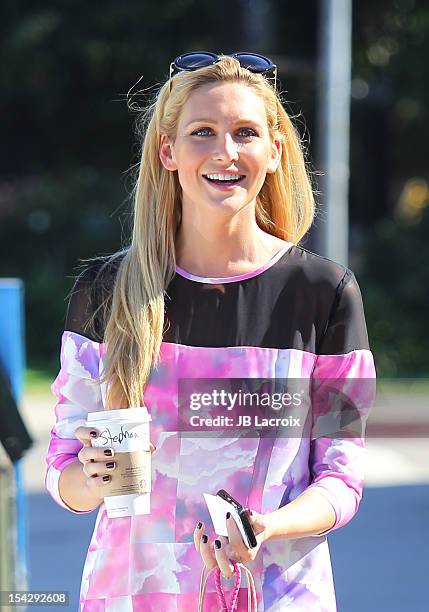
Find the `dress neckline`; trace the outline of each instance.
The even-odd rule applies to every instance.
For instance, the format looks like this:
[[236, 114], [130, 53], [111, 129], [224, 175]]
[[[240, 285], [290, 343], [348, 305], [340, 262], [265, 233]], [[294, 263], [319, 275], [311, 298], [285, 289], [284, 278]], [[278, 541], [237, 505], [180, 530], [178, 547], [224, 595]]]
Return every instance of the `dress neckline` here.
[[193, 281], [212, 284], [219, 284], [236, 282], [257, 276], [261, 274], [270, 268], [286, 254], [290, 250], [294, 243], [289, 242], [264, 264], [255, 270], [243, 274], [224, 277], [204, 277], [193, 274], [176, 265], [176, 273], [183, 277]]

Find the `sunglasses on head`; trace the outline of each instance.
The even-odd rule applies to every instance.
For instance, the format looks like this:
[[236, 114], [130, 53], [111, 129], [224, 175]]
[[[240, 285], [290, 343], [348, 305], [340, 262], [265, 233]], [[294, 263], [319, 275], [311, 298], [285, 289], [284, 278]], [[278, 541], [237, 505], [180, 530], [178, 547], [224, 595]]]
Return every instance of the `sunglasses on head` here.
[[[170, 65], [169, 84], [169, 88], [171, 93], [171, 87], [172, 77], [179, 72], [184, 71], [191, 71], [212, 65], [220, 61], [222, 57], [217, 54], [209, 52], [191, 52], [180, 55], [173, 60]], [[277, 66], [268, 58], [259, 54], [247, 52], [237, 52], [229, 56], [237, 59], [242, 67], [254, 73], [258, 73], [268, 77], [274, 77], [274, 88], [276, 91], [277, 71]]]

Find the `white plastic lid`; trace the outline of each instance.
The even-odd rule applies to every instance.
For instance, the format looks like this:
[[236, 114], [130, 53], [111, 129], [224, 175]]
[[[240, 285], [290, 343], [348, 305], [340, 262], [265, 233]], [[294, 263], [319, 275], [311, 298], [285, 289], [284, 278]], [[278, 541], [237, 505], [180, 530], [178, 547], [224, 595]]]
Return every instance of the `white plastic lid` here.
[[110, 410], [89, 412], [87, 418], [87, 422], [96, 422], [106, 420], [122, 420], [142, 422], [151, 421], [152, 419], [148, 411], [146, 406], [136, 407]]

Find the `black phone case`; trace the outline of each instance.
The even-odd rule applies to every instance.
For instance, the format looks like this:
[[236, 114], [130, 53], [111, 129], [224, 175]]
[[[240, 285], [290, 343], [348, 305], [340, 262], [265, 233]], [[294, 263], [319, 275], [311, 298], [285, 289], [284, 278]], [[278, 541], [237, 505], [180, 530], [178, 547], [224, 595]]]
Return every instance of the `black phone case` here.
[[222, 489], [217, 492], [216, 494], [234, 506], [237, 511], [241, 521], [248, 540], [249, 547], [254, 548], [258, 545], [252, 528], [248, 519], [247, 515], [243, 506], [228, 493]]

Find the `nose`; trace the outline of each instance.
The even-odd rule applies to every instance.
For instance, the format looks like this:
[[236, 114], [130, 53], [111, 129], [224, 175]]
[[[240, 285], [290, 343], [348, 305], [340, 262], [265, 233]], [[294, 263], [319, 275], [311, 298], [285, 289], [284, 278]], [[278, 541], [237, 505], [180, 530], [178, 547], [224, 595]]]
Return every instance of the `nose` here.
[[222, 135], [220, 134], [216, 141], [216, 149], [214, 153], [213, 158], [217, 160], [228, 161], [234, 161], [238, 159], [237, 146], [230, 134], [228, 133]]

